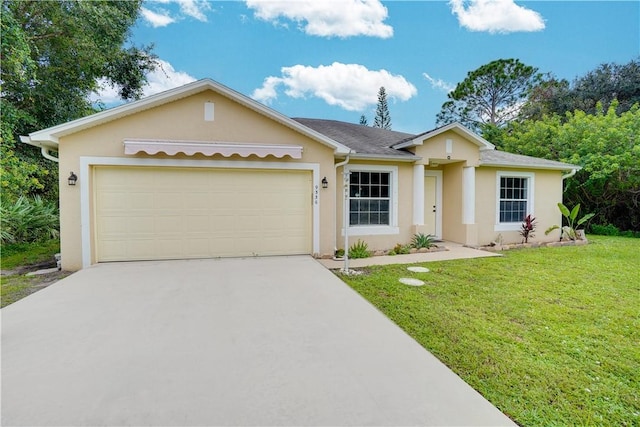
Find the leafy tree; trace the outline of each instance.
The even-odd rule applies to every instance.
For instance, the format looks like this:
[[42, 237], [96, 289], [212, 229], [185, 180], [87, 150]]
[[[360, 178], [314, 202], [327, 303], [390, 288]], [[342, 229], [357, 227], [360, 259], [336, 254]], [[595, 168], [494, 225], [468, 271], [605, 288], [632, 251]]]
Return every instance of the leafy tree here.
[[456, 88], [447, 95], [448, 99], [442, 106], [441, 111], [437, 116], [437, 125], [443, 125], [457, 121], [475, 131], [481, 132], [483, 127], [487, 125], [500, 128], [517, 118], [521, 107], [532, 88], [536, 86], [540, 79], [537, 68], [523, 64], [517, 59], [500, 59], [491, 62], [473, 71], [469, 72], [464, 80], [457, 84]]
[[570, 86], [569, 81], [562, 79], [558, 79], [551, 74], [547, 74], [541, 80], [531, 91], [527, 100], [520, 110], [520, 119], [525, 120], [527, 119], [538, 120], [542, 119], [544, 115], [558, 114], [564, 116], [565, 112], [574, 110], [573, 105], [570, 105], [569, 98]]
[[616, 110], [618, 114], [627, 111], [636, 103], [640, 103], [640, 60], [637, 59], [623, 65], [613, 63], [603, 64], [583, 76], [576, 78], [571, 84], [566, 80], [559, 80], [549, 74], [532, 92], [524, 111], [524, 117], [534, 119], [539, 119], [545, 114], [557, 114], [564, 116], [566, 112], [580, 110], [590, 114], [596, 114], [597, 103], [601, 103], [606, 111], [614, 99], [618, 101]]
[[640, 230], [640, 108], [638, 104], [622, 114], [616, 114], [619, 104], [614, 100], [606, 112], [599, 103], [595, 114], [588, 114], [579, 110], [568, 114], [563, 118], [557, 115], [548, 115], [537, 121], [530, 120], [512, 123], [503, 137], [503, 149], [511, 152], [567, 162], [584, 167], [573, 177], [566, 180], [565, 203], [572, 206], [580, 204], [585, 212], [595, 212], [595, 223], [604, 224], [612, 224], [622, 230]]
[[373, 127], [375, 127], [390, 130], [391, 128], [391, 119], [390, 114], [388, 108], [386, 91], [384, 87], [380, 87], [378, 94], [378, 101], [376, 111], [376, 115], [374, 121]]
[[359, 124], [364, 126], [368, 126], [368, 123], [367, 119], [365, 115], [361, 115], [359, 122]]
[[20, 194], [41, 194], [49, 198], [55, 197], [57, 186], [57, 171], [55, 165], [42, 159], [37, 149], [17, 142], [20, 135], [75, 119], [96, 112], [87, 96], [98, 88], [98, 79], [103, 79], [118, 90], [123, 100], [135, 99], [141, 96], [146, 73], [155, 68], [157, 62], [150, 46], [142, 47], [126, 46], [130, 36], [129, 29], [135, 23], [142, 1], [76, 1], [72, 0], [38, 1], [3, 0], [0, 8], [2, 29], [0, 82], [2, 83], [0, 105], [2, 110], [1, 155], [3, 199], [16, 200]]

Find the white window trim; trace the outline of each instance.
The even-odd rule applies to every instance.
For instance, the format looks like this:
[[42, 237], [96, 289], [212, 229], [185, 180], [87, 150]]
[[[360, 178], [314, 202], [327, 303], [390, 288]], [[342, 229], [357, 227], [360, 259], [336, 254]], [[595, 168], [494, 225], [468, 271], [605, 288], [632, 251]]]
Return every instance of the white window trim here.
[[501, 185], [500, 187], [501, 178], [513, 177], [520, 178], [528, 178], [527, 183], [527, 213], [533, 215], [534, 215], [534, 206], [535, 174], [531, 172], [503, 171], [497, 171], [496, 176], [496, 215], [494, 231], [519, 231], [521, 227], [522, 222], [500, 222], [500, 193]]
[[80, 157], [80, 168], [81, 196], [81, 247], [83, 268], [91, 266], [92, 245], [95, 241], [95, 236], [91, 236], [90, 229], [92, 220], [91, 215], [90, 185], [91, 179], [91, 166], [138, 166], [171, 167], [216, 168], [241, 169], [270, 169], [293, 170], [308, 170], [312, 172], [313, 188], [312, 250], [315, 255], [320, 253], [320, 200], [319, 196], [320, 180], [320, 165], [315, 163], [244, 161], [221, 160], [161, 159], [110, 157]]
[[[350, 174], [352, 171], [363, 172], [385, 172], [390, 173], [390, 218], [389, 225], [352, 226], [348, 225], [348, 232], [349, 236], [386, 235], [395, 235], [399, 234], [398, 219], [398, 167], [394, 166], [355, 164], [345, 166], [345, 172]], [[349, 203], [347, 199], [344, 202], [344, 209], [349, 209]], [[344, 237], [344, 224], [341, 232]]]

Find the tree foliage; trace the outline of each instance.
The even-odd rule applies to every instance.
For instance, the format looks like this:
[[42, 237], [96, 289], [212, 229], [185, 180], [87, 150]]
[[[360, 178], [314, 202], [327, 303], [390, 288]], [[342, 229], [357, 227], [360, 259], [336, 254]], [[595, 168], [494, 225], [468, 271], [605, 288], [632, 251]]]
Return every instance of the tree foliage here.
[[523, 64], [517, 59], [500, 59], [491, 62], [473, 71], [469, 72], [464, 80], [457, 84], [456, 88], [447, 95], [448, 100], [442, 105], [441, 111], [437, 116], [437, 125], [443, 125], [457, 121], [471, 129], [480, 132], [485, 126], [496, 127], [500, 128], [517, 118], [521, 107], [532, 88], [536, 86], [540, 79], [537, 68]]
[[135, 99], [141, 96], [146, 73], [156, 67], [156, 59], [149, 46], [141, 47], [128, 46], [130, 27], [135, 23], [142, 1], [76, 1], [72, 0], [36, 1], [2, 0], [1, 11], [2, 28], [0, 80], [2, 84], [0, 103], [2, 111], [2, 176], [0, 180], [4, 198], [16, 200], [20, 194], [43, 194], [47, 197], [54, 197], [57, 184], [55, 165], [42, 159], [37, 149], [17, 142], [20, 135], [75, 119], [95, 112], [88, 95], [98, 89], [98, 79], [102, 79], [117, 89], [124, 100]]
[[605, 113], [601, 104], [597, 105], [595, 114], [588, 114], [579, 110], [562, 117], [558, 115], [545, 116], [539, 120], [530, 120], [512, 123], [502, 139], [502, 148], [506, 151], [566, 162], [582, 166], [581, 170], [573, 177], [566, 180], [565, 200], [568, 205], [581, 205], [584, 212], [595, 212], [595, 223], [604, 224], [612, 224], [622, 230], [640, 230], [640, 108], [638, 104], [622, 114], [616, 114], [619, 104], [614, 100]]
[[359, 122], [359, 124], [364, 126], [368, 126], [368, 121], [365, 115], [361, 115]]
[[391, 130], [391, 119], [388, 107], [386, 91], [384, 87], [380, 87], [378, 94], [378, 99], [375, 117], [373, 127]]
[[606, 111], [615, 99], [617, 102], [616, 112], [620, 114], [631, 109], [633, 105], [640, 102], [640, 60], [636, 59], [622, 65], [613, 63], [602, 64], [595, 69], [575, 79], [571, 84], [566, 80], [559, 80], [551, 75], [546, 76], [539, 85], [534, 88], [523, 112], [524, 117], [531, 119], [540, 119], [545, 114], [557, 114], [564, 116], [566, 112], [580, 110], [590, 114], [595, 114], [599, 102]]

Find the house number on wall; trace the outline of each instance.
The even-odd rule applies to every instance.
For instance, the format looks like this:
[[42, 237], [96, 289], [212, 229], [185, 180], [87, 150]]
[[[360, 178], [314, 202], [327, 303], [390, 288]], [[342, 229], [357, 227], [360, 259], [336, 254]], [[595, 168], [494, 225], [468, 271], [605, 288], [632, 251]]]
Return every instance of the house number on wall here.
[[314, 187], [314, 204], [317, 205], [319, 201], [319, 186], [316, 184]]

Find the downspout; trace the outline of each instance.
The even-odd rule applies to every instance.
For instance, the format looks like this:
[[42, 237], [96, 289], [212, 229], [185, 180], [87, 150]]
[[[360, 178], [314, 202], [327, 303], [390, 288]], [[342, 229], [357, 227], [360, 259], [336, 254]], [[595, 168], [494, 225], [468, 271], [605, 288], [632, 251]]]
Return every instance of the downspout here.
[[572, 177], [577, 173], [577, 169], [573, 168], [569, 173], [562, 175], [562, 181], [563, 181], [568, 178]]
[[48, 148], [41, 146], [41, 153], [43, 157], [49, 160], [53, 161], [57, 163], [59, 162], [59, 159], [58, 158], [51, 155]]
[[[345, 236], [344, 259], [344, 271], [348, 273], [348, 234], [347, 230], [348, 212], [347, 208], [348, 198], [348, 189], [346, 185], [347, 180], [346, 176], [346, 172], [343, 172], [343, 191], [344, 195], [343, 208], [343, 227]], [[337, 250], [337, 211], [338, 210], [334, 209], [334, 256]], [[338, 163], [333, 166], [335, 171], [334, 176], [337, 176], [337, 168], [344, 166], [349, 163], [351, 150], [343, 162]]]

